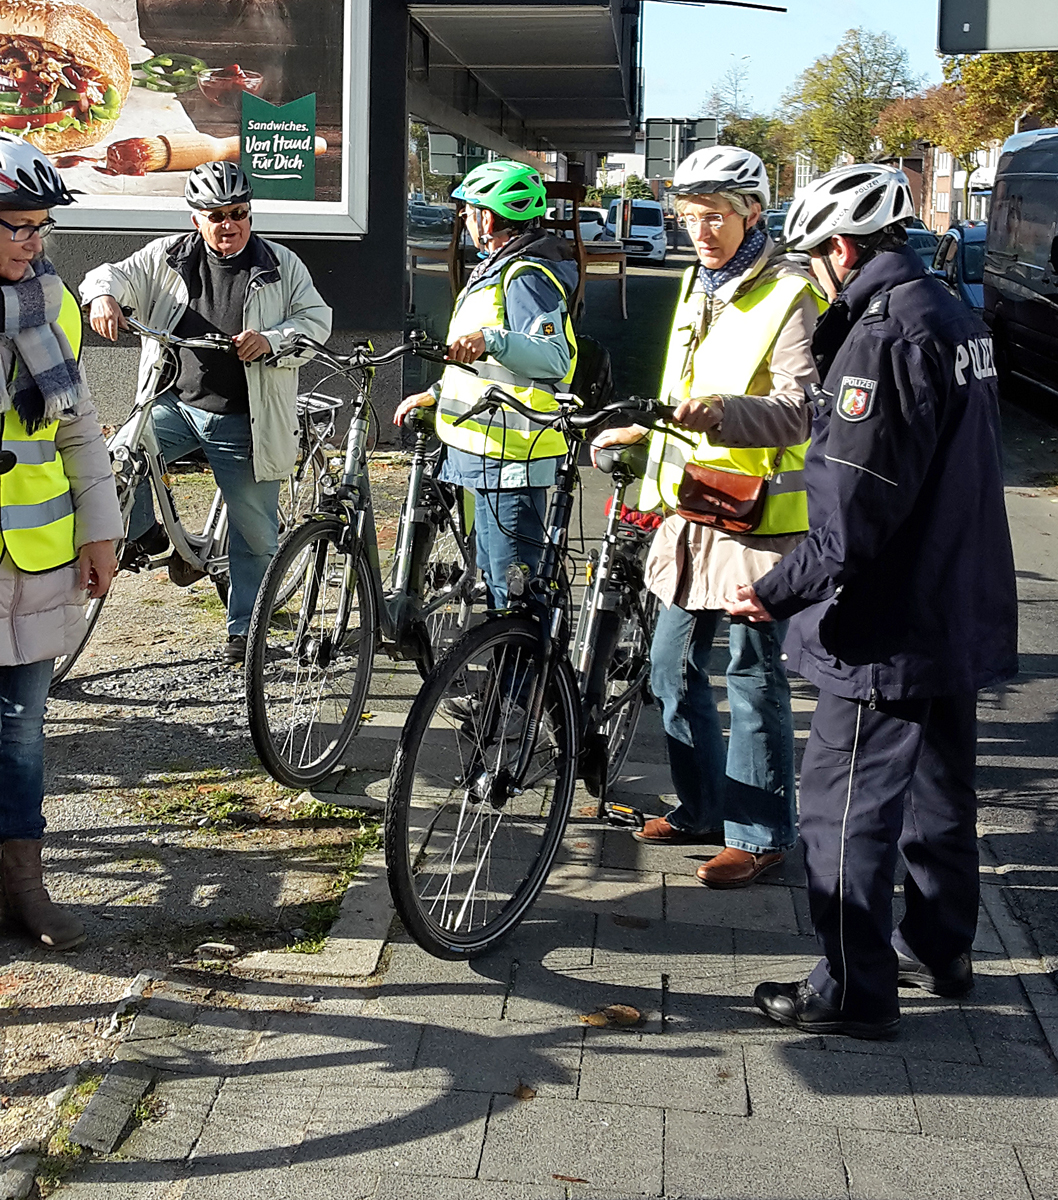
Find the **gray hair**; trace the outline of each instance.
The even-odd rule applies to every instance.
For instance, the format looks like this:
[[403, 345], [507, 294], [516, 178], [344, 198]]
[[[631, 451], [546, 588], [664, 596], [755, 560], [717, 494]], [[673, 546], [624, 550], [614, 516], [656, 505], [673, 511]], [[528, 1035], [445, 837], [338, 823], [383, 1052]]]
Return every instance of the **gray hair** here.
[[[759, 204], [759, 198], [755, 196], [748, 196], [743, 193], [722, 191], [714, 193], [708, 193], [727, 202], [735, 213], [743, 218], [750, 216], [752, 210], [751, 205], [755, 199]], [[701, 197], [689, 195], [681, 195], [677, 200], [676, 206], [678, 211], [682, 211], [682, 206], [686, 201], [700, 199]]]

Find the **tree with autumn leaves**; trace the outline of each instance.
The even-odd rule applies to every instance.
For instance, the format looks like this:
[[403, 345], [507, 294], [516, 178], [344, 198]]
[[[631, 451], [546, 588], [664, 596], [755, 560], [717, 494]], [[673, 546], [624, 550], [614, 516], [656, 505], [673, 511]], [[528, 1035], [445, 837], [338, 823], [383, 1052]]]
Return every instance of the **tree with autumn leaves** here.
[[1058, 124], [1058, 52], [1020, 52], [954, 56], [944, 60], [944, 83], [892, 103], [882, 111], [875, 131], [889, 155], [908, 154], [916, 141], [926, 141], [949, 151], [958, 167], [964, 171], [963, 212], [967, 211], [970, 176], [977, 164], [977, 152], [992, 142], [1005, 140], [1025, 118], [1031, 117], [1042, 126]]

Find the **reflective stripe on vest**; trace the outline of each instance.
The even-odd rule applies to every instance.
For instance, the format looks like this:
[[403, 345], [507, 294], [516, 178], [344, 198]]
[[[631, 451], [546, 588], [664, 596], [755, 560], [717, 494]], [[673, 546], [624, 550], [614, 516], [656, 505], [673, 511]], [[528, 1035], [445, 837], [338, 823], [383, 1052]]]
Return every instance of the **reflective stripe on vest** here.
[[[516, 461], [565, 455], [567, 447], [566, 439], [559, 431], [538, 426], [508, 406], [455, 426], [454, 420], [471, 409], [491, 383], [498, 384], [533, 410], [544, 414], [558, 409], [554, 393], [572, 380], [576, 364], [576, 342], [568, 312], [564, 313], [564, 331], [571, 350], [570, 368], [558, 384], [536, 381], [514, 374], [488, 355], [473, 364], [474, 373], [453, 365], [444, 368], [435, 430], [442, 441], [464, 451], [489, 458]], [[456, 338], [486, 328], [505, 328], [505, 292], [514, 278], [525, 270], [538, 270], [553, 282], [564, 300], [566, 291], [554, 274], [540, 263], [515, 259], [495, 283], [460, 293], [446, 338], [450, 345]]]
[[[747, 395], [762, 367], [766, 365], [775, 341], [795, 306], [808, 291], [822, 312], [826, 302], [805, 277], [788, 275], [761, 284], [726, 306], [704, 338], [700, 338], [705, 296], [692, 290], [698, 268], [692, 266], [684, 276], [680, 302], [675, 313], [661, 392], [670, 404], [694, 396]], [[687, 462], [692, 460], [714, 468], [769, 479], [764, 515], [755, 533], [766, 537], [808, 530], [807, 500], [803, 480], [804, 455], [809, 442], [786, 448], [775, 472], [779, 448], [743, 449], [710, 444], [707, 436], [680, 431], [692, 443], [658, 431], [651, 436], [648, 465], [639, 500], [639, 509], [676, 508], [678, 488]]]
[[[71, 490], [55, 440], [60, 423], [56, 419], [30, 435], [18, 414], [12, 409], [1, 415], [2, 447], [16, 456], [17, 462], [12, 470], [0, 476], [0, 554], [8, 554], [16, 567], [25, 573], [42, 573], [70, 563], [77, 557], [74, 542], [74, 510]], [[79, 358], [82, 333], [81, 316], [77, 300], [65, 289], [58, 321], [75, 357]], [[19, 367], [16, 361], [12, 382]]]

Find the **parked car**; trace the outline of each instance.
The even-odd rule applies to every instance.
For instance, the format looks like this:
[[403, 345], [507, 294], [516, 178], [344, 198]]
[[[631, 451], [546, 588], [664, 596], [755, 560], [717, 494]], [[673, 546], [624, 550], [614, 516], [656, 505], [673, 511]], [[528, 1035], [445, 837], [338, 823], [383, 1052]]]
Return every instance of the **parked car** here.
[[413, 237], [431, 237], [450, 236], [453, 228], [454, 218], [453, 210], [441, 205], [430, 205], [412, 202], [408, 204], [408, 234]]
[[[580, 233], [582, 242], [588, 242], [596, 240], [603, 236], [606, 215], [603, 209], [592, 207], [579, 207], [579, 219]], [[547, 211], [547, 218], [553, 218], [555, 214], [555, 207], [551, 206]], [[567, 230], [564, 235], [569, 238], [573, 236], [571, 230]]]
[[787, 212], [780, 210], [768, 210], [765, 215], [766, 230], [769, 236], [774, 240], [781, 243], [783, 240], [784, 229]]
[[[652, 200], [634, 200], [631, 205], [631, 218], [630, 227], [624, 231], [622, 242], [625, 253], [630, 256], [641, 257], [661, 263], [665, 262], [667, 247], [664, 213], [661, 204]], [[613, 200], [610, 205], [605, 226], [605, 236], [611, 239], [616, 238], [617, 215], [621, 201]]]
[[931, 267], [938, 244], [938, 237], [929, 230], [914, 228], [909, 228], [907, 232], [908, 245], [920, 256], [927, 268]]
[[916, 217], [914, 218], [907, 219], [906, 224], [909, 230], [919, 229], [920, 230], [927, 230], [928, 228], [922, 219]]
[[932, 260], [932, 273], [945, 282], [953, 293], [976, 312], [981, 313], [983, 309], [983, 273], [987, 228], [984, 221], [971, 221], [957, 224], [951, 227], [940, 240]]
[[1048, 128], [1015, 135], [1004, 143], [997, 169], [989, 218], [983, 274], [984, 317], [992, 330], [1001, 386], [1006, 390], [1011, 383], [1026, 384], [1046, 395], [1051, 409], [1058, 394], [1058, 128]]

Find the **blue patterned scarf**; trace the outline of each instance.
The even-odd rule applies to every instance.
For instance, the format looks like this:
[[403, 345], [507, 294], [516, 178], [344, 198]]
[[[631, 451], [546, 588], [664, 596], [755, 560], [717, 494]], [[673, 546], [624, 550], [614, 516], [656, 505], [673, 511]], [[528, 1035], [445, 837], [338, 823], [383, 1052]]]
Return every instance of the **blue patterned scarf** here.
[[733, 256], [724, 266], [716, 269], [708, 269], [703, 265], [699, 267], [698, 278], [705, 292], [711, 296], [722, 286], [744, 273], [757, 259], [764, 250], [766, 242], [766, 235], [759, 223], [751, 227]]
[[0, 413], [15, 409], [29, 433], [33, 433], [89, 396], [87, 385], [69, 342], [57, 323], [64, 293], [63, 285], [49, 260], [41, 256], [28, 265], [21, 281], [0, 283], [3, 321], [1, 333], [11, 340], [18, 369], [13, 382], [0, 378]]

